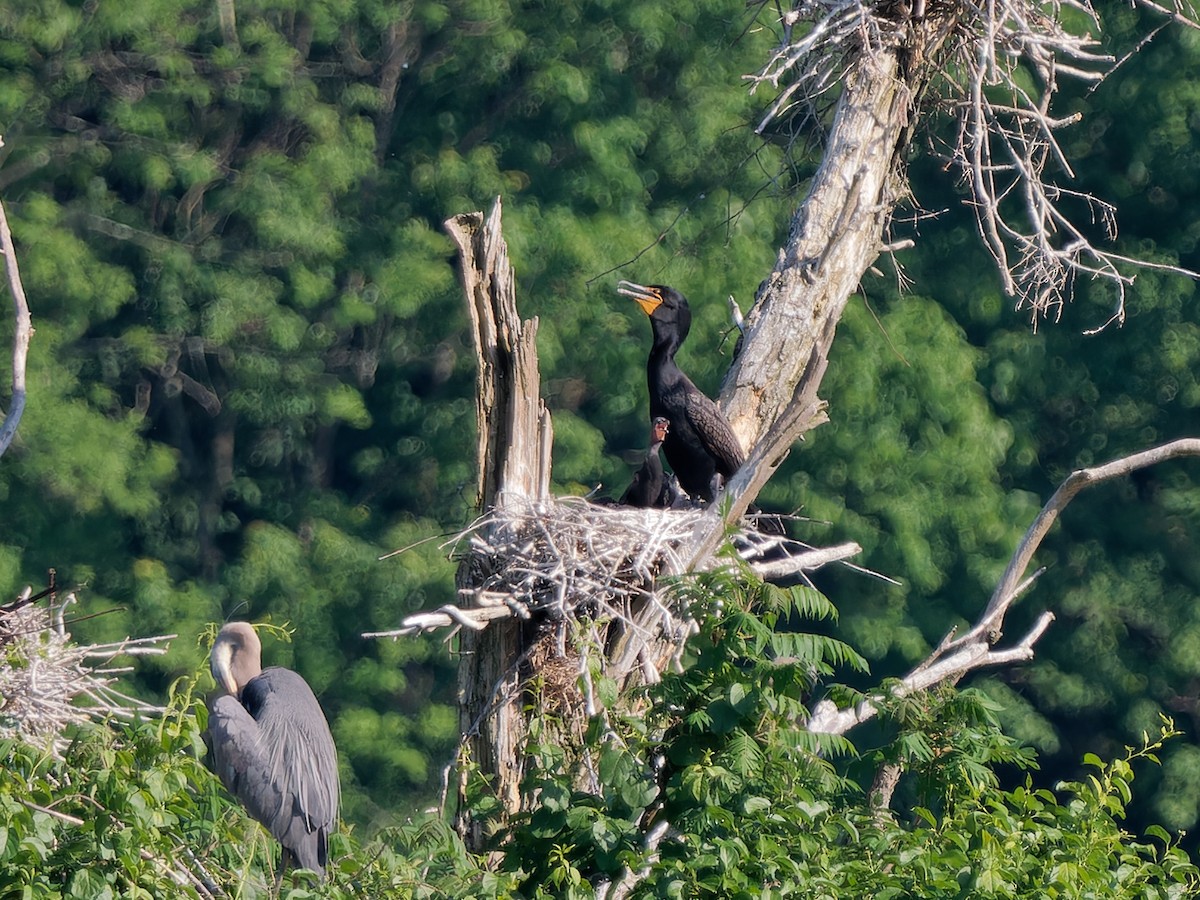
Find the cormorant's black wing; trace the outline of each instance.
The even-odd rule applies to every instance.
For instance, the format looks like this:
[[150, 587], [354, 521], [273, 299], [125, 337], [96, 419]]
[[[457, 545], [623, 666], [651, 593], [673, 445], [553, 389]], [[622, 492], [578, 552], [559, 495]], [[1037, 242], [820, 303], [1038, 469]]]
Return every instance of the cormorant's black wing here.
[[739, 443], [728, 421], [715, 402], [691, 385], [686, 395], [686, 416], [693, 430], [700, 440], [705, 451], [713, 458], [718, 472], [727, 480], [741, 467], [745, 458]]
[[[693, 388], [686, 395], [687, 415], [694, 431], [713, 460], [716, 468], [726, 482], [741, 468], [745, 461], [745, 456], [728, 421], [715, 403], [697, 389]], [[746, 511], [754, 518], [756, 527], [763, 532], [776, 535], [786, 535], [786, 529], [780, 516], [762, 514], [758, 507], [751, 504]]]

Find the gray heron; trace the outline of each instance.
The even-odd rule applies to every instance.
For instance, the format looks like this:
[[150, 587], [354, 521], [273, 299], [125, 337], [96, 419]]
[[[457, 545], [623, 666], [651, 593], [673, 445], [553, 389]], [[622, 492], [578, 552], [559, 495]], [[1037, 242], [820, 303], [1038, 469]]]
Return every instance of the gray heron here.
[[328, 856], [328, 837], [338, 810], [340, 791], [336, 751], [328, 723], [309, 684], [297, 673], [282, 667], [261, 668], [261, 643], [253, 627], [242, 621], [224, 625], [213, 644], [209, 664], [219, 692], [210, 702], [208, 726], [214, 770], [232, 795], [238, 798], [252, 817], [261, 822], [283, 847], [281, 872], [293, 866], [310, 869], [323, 877]]

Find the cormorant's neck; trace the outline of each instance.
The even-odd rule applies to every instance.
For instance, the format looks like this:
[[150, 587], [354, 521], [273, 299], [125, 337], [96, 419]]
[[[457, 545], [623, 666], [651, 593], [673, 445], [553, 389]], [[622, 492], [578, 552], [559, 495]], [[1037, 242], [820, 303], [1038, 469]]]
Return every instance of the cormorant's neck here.
[[653, 334], [653, 343], [650, 355], [650, 360], [673, 360], [676, 353], [687, 335], [687, 329], [680, 329], [677, 323], [661, 323], [651, 318]]

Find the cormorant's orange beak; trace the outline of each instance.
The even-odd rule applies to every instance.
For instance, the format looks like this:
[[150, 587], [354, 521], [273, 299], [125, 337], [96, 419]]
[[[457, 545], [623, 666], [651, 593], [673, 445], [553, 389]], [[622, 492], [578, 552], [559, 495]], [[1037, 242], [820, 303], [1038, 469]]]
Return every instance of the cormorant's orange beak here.
[[658, 289], [640, 285], [623, 280], [618, 283], [618, 293], [631, 297], [639, 304], [647, 316], [651, 316], [658, 307], [663, 303], [663, 299]]

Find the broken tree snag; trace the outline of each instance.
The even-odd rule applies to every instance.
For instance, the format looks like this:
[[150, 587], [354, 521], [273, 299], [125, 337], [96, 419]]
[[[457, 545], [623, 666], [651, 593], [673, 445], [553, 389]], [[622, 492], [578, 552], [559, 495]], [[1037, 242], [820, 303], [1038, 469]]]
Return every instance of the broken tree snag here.
[[[516, 306], [514, 277], [502, 232], [500, 198], [486, 219], [480, 211], [449, 218], [444, 226], [459, 247], [462, 282], [471, 320], [478, 365], [477, 390], [478, 462], [477, 501], [481, 510], [500, 510], [546, 499], [548, 491], [552, 437], [551, 419], [540, 396], [540, 378], [535, 340], [538, 320], [520, 320]], [[514, 812], [520, 808], [520, 750], [526, 732], [521, 709], [519, 665], [529, 639], [520, 619], [494, 621], [486, 630], [462, 629], [459, 644], [459, 702], [462, 764], [459, 768], [459, 816], [455, 824], [469, 849], [482, 850], [486, 837], [482, 823], [470, 818], [464, 798], [472, 766], [489, 779], [491, 788], [504, 810]], [[478, 555], [468, 552], [459, 566], [455, 581], [461, 594], [469, 596], [492, 574]]]
[[[1200, 456], [1200, 439], [1184, 438], [1094, 467], [1074, 471], [1059, 487], [1030, 526], [1010, 561], [976, 629], [987, 633], [993, 643], [999, 638], [1004, 614], [1012, 603], [1030, 583], [1024, 576], [1038, 547], [1060, 514], [1075, 496], [1084, 489], [1118, 477], [1122, 477], [1142, 468], [1186, 456]], [[972, 633], [968, 632], [951, 645], [970, 639]]]
[[33, 332], [30, 313], [20, 277], [13, 240], [2, 203], [0, 206], [0, 246], [14, 307], [14, 333], [12, 357], [12, 393], [7, 413], [0, 425], [0, 457], [5, 452], [15, 436], [26, 403], [26, 364], [30, 340]]
[[552, 430], [550, 417], [540, 396], [540, 378], [536, 347], [537, 319], [521, 321], [516, 308], [514, 277], [501, 229], [501, 202], [498, 197], [486, 220], [481, 212], [463, 214], [447, 220], [444, 226], [459, 247], [463, 286], [471, 319], [477, 358], [478, 505], [485, 509], [501, 501], [500, 494], [507, 491], [531, 500], [543, 499], [548, 491]]

